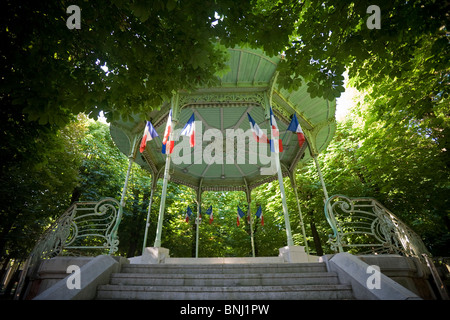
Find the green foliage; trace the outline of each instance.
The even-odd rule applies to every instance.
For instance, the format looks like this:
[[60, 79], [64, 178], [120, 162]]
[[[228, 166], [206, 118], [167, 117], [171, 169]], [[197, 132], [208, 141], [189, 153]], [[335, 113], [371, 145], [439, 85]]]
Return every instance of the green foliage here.
[[[348, 67], [350, 78], [356, 81], [358, 88], [368, 88], [376, 84], [376, 93], [384, 88], [391, 92], [397, 89], [398, 97], [406, 103], [409, 96], [421, 102], [413, 108], [417, 113], [428, 113], [438, 105], [438, 113], [445, 113], [441, 107], [448, 105], [448, 91], [449, 45], [446, 33], [448, 29], [448, 5], [445, 1], [423, 0], [411, 2], [386, 0], [377, 1], [381, 14], [381, 30], [366, 27], [368, 1], [283, 1], [261, 0], [246, 1], [222, 0], [168, 1], [124, 0], [84, 2], [77, 3], [82, 10], [80, 31], [66, 29], [66, 8], [74, 2], [64, 1], [40, 3], [29, 1], [24, 5], [18, 5], [17, 1], [6, 0], [1, 3], [0, 38], [3, 44], [0, 95], [11, 97], [12, 103], [25, 112], [31, 120], [64, 126], [73, 115], [83, 112], [95, 118], [102, 109], [109, 119], [128, 118], [130, 114], [144, 114], [170, 98], [173, 91], [181, 89], [191, 90], [199, 86], [209, 86], [217, 83], [217, 74], [223, 74], [227, 57], [225, 47], [248, 46], [264, 49], [268, 55], [284, 55], [285, 59], [280, 63], [278, 81], [285, 88], [294, 89], [306, 84], [311, 96], [333, 100], [344, 91], [342, 72]], [[395, 86], [384, 86], [386, 79], [395, 80]], [[413, 93], [410, 83], [418, 85]]]
[[76, 122], [61, 130], [50, 125], [42, 126], [35, 122], [28, 122], [20, 111], [3, 101], [0, 108], [1, 134], [2, 143], [0, 148], [2, 155], [0, 193], [2, 206], [0, 212], [0, 254], [1, 258], [9, 256], [20, 259], [25, 258], [37, 239], [55, 218], [62, 214], [69, 206], [72, 191], [77, 182], [79, 164], [81, 163], [81, 155], [78, 149], [78, 144], [83, 136], [83, 127]]
[[[292, 90], [304, 84], [311, 96], [332, 100], [344, 92], [342, 72], [348, 68], [350, 80], [359, 90], [366, 90], [365, 103], [354, 110], [350, 119], [339, 125], [333, 142], [319, 158], [330, 195], [340, 193], [350, 196], [372, 196], [378, 199], [422, 236], [434, 253], [448, 255], [450, 220], [448, 209], [449, 173], [449, 73], [448, 2], [425, 0], [415, 1], [381, 0], [376, 3], [381, 8], [381, 30], [371, 30], [366, 27], [368, 1], [289, 1], [267, 0], [173, 1], [119, 0], [38, 2], [5, 0], [0, 3], [0, 39], [2, 43], [0, 89], [2, 171], [0, 225], [0, 254], [23, 258], [41, 232], [75, 200], [97, 200], [103, 197], [120, 197], [128, 161], [112, 143], [107, 125], [82, 119], [75, 121], [75, 116], [82, 112], [95, 120], [102, 109], [110, 121], [158, 108], [176, 90], [215, 85], [218, 76], [226, 72], [227, 47], [238, 45], [262, 48], [270, 55], [282, 54], [285, 58], [278, 66], [278, 84]], [[244, 193], [204, 193], [202, 207], [203, 211], [213, 204], [215, 217], [211, 226], [204, 220], [200, 227], [200, 256], [249, 256], [251, 252], [249, 224], [244, 220], [240, 227], [236, 226], [236, 206], [247, 209]], [[314, 164], [310, 162], [295, 173], [308, 243], [313, 253], [330, 252], [326, 242], [330, 229], [323, 216], [323, 194]], [[193, 256], [195, 249], [195, 223], [184, 223], [184, 210], [189, 204], [196, 213], [195, 194], [190, 188], [169, 184], [162, 244], [171, 249], [173, 256]], [[135, 166], [127, 193], [123, 220], [120, 230], [120, 255], [140, 254], [151, 183], [149, 174]], [[253, 216], [259, 204], [263, 209], [266, 225], [253, 224], [257, 256], [275, 255], [286, 239], [278, 182], [273, 182], [254, 189], [250, 210]], [[286, 186], [294, 243], [304, 245], [294, 192]], [[82, 10], [81, 30], [66, 29], [66, 7], [77, 3]], [[152, 245], [160, 201], [160, 184], [155, 193], [151, 212], [148, 244]]]
[[109, 126], [98, 121], [89, 121], [87, 133], [79, 147], [84, 156], [83, 160], [79, 169], [79, 178], [80, 182], [74, 192], [77, 201], [97, 201], [105, 197], [113, 197], [120, 200], [122, 187], [128, 165], [128, 160], [126, 156], [119, 151], [112, 140], [109, 130]]

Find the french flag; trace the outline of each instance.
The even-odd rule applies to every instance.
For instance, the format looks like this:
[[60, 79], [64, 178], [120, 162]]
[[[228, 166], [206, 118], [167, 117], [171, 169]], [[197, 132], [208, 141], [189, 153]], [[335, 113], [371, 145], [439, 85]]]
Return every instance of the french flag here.
[[244, 216], [245, 215], [243, 211], [241, 210], [239, 206], [238, 205], [237, 218], [237, 226], [241, 225], [240, 224], [240, 221]]
[[186, 211], [185, 220], [188, 224], [189, 220], [189, 219], [192, 214], [192, 211], [190, 207], [188, 206]]
[[[169, 113], [169, 114], [166, 126], [162, 143], [163, 144], [162, 149], [162, 153], [165, 154], [171, 154], [173, 151], [174, 145], [174, 141], [169, 141], [170, 135], [173, 129], [172, 122], [172, 108]], [[167, 143], [169, 146], [169, 148], [167, 148]]]
[[256, 213], [256, 215], [259, 219], [260, 217], [261, 225], [264, 226], [264, 219], [262, 211], [261, 205], [260, 205]]
[[279, 138], [279, 130], [274, 116], [272, 110], [271, 106], [270, 108], [270, 117], [271, 131], [271, 135], [272, 139], [270, 141], [271, 152], [282, 152], [283, 150], [282, 140], [280, 139]]
[[210, 219], [209, 217], [209, 224], [211, 224], [213, 220], [213, 214], [212, 205], [207, 209], [206, 214], [209, 215]]
[[299, 123], [295, 113], [294, 114], [290, 123], [287, 129], [288, 130], [298, 134], [297, 135], [299, 144], [300, 148], [301, 147], [305, 141], [305, 137], [302, 129]]
[[181, 135], [182, 135], [190, 137], [190, 147], [194, 147], [195, 145], [195, 121], [194, 112], [184, 127], [181, 133]]
[[247, 113], [251, 128], [254, 137], [257, 142], [262, 142], [269, 143], [269, 140], [258, 125], [250, 115], [251, 114]]
[[148, 122], [147, 120], [146, 124], [142, 140], [141, 139], [140, 150], [141, 153], [145, 150], [147, 142], [152, 140], [156, 137], [158, 136], [158, 135], [155, 129], [149, 120]]

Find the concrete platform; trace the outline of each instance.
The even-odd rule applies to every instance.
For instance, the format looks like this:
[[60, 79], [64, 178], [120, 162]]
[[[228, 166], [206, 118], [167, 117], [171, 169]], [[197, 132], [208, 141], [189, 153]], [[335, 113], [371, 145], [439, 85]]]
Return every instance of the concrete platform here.
[[303, 247], [299, 246], [287, 246], [279, 249], [279, 256], [269, 257], [212, 257], [198, 258], [170, 257], [168, 248], [147, 247], [142, 256], [138, 256], [129, 258], [128, 259], [131, 264], [251, 264], [272, 263], [276, 264], [281, 263], [298, 263], [319, 262], [319, 256], [307, 255]]

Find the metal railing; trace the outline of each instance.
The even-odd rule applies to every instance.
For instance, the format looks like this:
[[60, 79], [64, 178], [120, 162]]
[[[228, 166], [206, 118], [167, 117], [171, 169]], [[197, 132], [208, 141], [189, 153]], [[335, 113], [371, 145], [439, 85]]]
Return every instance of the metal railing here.
[[92, 201], [80, 202], [76, 202], [44, 232], [37, 242], [25, 263], [19, 283], [16, 296], [21, 293], [26, 278], [33, 275], [39, 265], [39, 261], [52, 258], [59, 255], [85, 255], [112, 254], [117, 251], [119, 242], [117, 234], [117, 230], [120, 223], [120, 206], [118, 200], [111, 198], [106, 198], [97, 202]]
[[334, 195], [327, 200], [324, 207], [325, 215], [333, 231], [333, 235], [329, 235], [329, 243], [334, 251], [339, 252], [343, 252], [344, 248], [357, 254], [365, 254], [369, 253], [376, 254], [391, 253], [416, 257], [423, 261], [423, 254], [431, 256], [420, 237], [396, 216], [375, 199], [371, 198], [352, 198], [342, 195]]
[[116, 235], [113, 231], [115, 229], [115, 225], [119, 222], [117, 218], [119, 205], [118, 200], [111, 198], [107, 198], [97, 202], [76, 202], [44, 233], [32, 251], [31, 255], [41, 259], [47, 259], [64, 253], [69, 255], [73, 252], [80, 250], [98, 249], [112, 253], [117, 251], [119, 242]]

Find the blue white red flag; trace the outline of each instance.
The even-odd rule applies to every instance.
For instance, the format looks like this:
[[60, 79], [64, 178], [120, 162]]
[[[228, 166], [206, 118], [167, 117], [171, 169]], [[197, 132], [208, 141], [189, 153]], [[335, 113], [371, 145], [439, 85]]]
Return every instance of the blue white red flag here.
[[270, 114], [271, 134], [271, 138], [270, 142], [271, 152], [277, 152], [275, 153], [282, 152], [283, 150], [282, 140], [279, 137], [279, 130], [274, 116], [272, 110], [271, 106], [270, 109]]
[[237, 226], [241, 225], [240, 224], [240, 221], [245, 214], [244, 213], [240, 208], [238, 205], [237, 212]]
[[292, 119], [287, 129], [288, 130], [298, 134], [297, 135], [299, 144], [300, 148], [301, 147], [305, 141], [305, 139], [303, 131], [299, 123], [295, 113], [294, 114]]
[[145, 150], [147, 142], [152, 140], [156, 137], [158, 136], [158, 135], [155, 129], [149, 120], [148, 122], [147, 120], [140, 146], [140, 151], [141, 153]]
[[209, 223], [211, 224], [213, 220], [213, 214], [212, 205], [207, 209], [206, 214], [209, 215], [210, 219], [209, 217]]
[[259, 142], [269, 143], [269, 141], [267, 137], [263, 132], [260, 127], [256, 123], [250, 115], [251, 114], [247, 113], [253, 135], [256, 141]]
[[186, 211], [185, 220], [187, 222], [189, 222], [189, 219], [192, 214], [192, 211], [190, 207], [188, 206]]
[[174, 141], [170, 141], [170, 133], [171, 133], [173, 129], [172, 120], [172, 108], [169, 113], [169, 114], [166, 126], [162, 143], [163, 144], [162, 149], [162, 153], [165, 154], [171, 154], [173, 151], [174, 145]]
[[188, 136], [190, 139], [190, 146], [193, 147], [195, 146], [195, 121], [194, 112], [184, 127], [181, 133], [181, 135]]
[[261, 205], [260, 205], [256, 213], [256, 215], [259, 219], [260, 217], [261, 223], [261, 225], [264, 226], [264, 219], [262, 211]]

